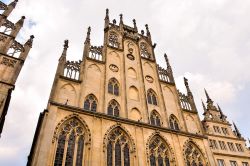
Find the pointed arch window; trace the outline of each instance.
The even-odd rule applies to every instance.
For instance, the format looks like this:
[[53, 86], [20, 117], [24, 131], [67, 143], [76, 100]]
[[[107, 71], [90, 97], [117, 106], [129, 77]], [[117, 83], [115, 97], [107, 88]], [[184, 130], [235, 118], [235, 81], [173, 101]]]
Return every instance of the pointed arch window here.
[[170, 163], [171, 155], [169, 146], [167, 144], [160, 136], [156, 135], [150, 140], [149, 145], [149, 154], [150, 166], [157, 166], [155, 165], [162, 166], [170, 166]]
[[169, 121], [170, 125], [170, 128], [174, 130], [180, 130], [178, 121], [176, 117], [172, 114], [170, 117]]
[[205, 160], [203, 155], [200, 150], [196, 145], [191, 142], [188, 142], [184, 151], [184, 155], [185, 155], [186, 166], [205, 166], [206, 164], [205, 165]]
[[74, 162], [73, 162], [76, 157], [76, 166], [81, 166], [84, 160], [84, 155], [83, 157], [84, 152], [85, 132], [86, 131], [84, 127], [81, 122], [77, 119], [76, 118], [72, 118], [72, 119], [66, 121], [60, 128], [60, 130], [57, 142], [56, 149], [56, 153], [54, 161], [54, 166], [63, 166], [61, 165], [69, 166], [73, 165]]
[[109, 80], [108, 87], [108, 93], [118, 96], [119, 96], [119, 85], [118, 81], [114, 78], [112, 78]]
[[96, 112], [97, 106], [97, 101], [96, 97], [92, 94], [91, 94], [87, 96], [84, 102], [84, 110], [86, 110]]
[[117, 102], [114, 100], [112, 100], [109, 104], [107, 110], [108, 115], [110, 115], [118, 117], [119, 115], [120, 106], [119, 106], [118, 102]]
[[161, 124], [160, 115], [154, 110], [153, 110], [150, 116], [150, 121], [151, 125], [160, 126], [161, 126]]
[[157, 105], [157, 98], [155, 92], [151, 89], [150, 88], [147, 92], [147, 100], [149, 104]]
[[[125, 132], [119, 127], [117, 127], [110, 132], [108, 136], [107, 153], [107, 166], [130, 166], [130, 152], [131, 154], [130, 143], [131, 145], [129, 138]], [[114, 161], [113, 159], [114, 156]]]

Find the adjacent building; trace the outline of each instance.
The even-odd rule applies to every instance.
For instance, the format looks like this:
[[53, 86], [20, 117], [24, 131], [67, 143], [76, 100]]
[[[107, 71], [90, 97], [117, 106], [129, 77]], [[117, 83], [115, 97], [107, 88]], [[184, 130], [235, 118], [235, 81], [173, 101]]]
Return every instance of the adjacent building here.
[[26, 58], [32, 46], [34, 36], [31, 35], [29, 40], [24, 44], [19, 43], [16, 39], [18, 34], [23, 26], [25, 17], [23, 16], [15, 23], [14, 23], [7, 19], [17, 4], [17, 0], [16, 0], [7, 5], [0, 1], [0, 11], [2, 12], [0, 15], [0, 135], [1, 135], [3, 128], [9, 105], [11, 97], [11, 94], [15, 87], [15, 83], [20, 72], [24, 64]]

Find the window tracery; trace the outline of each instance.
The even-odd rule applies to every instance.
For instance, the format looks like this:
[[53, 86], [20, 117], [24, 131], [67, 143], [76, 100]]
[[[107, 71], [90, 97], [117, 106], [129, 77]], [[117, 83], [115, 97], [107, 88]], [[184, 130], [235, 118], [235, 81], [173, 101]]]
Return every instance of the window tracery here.
[[155, 92], [151, 89], [150, 88], [147, 92], [147, 100], [149, 104], [157, 105], [157, 98]]
[[109, 35], [108, 40], [108, 45], [116, 48], [119, 48], [119, 44], [120, 44], [118, 41], [118, 36], [115, 32], [111, 32]]
[[151, 57], [151, 56], [148, 50], [147, 44], [145, 42], [141, 42], [140, 45], [140, 49], [141, 55], [142, 57], [150, 59]]
[[114, 100], [113, 100], [109, 103], [107, 113], [108, 111], [108, 115], [110, 115], [118, 117], [119, 115], [119, 111], [120, 107], [118, 103], [119, 102], [117, 102]]
[[157, 166], [155, 165], [162, 166], [170, 166], [171, 153], [170, 150], [169, 146], [166, 143], [159, 135], [155, 135], [150, 141], [149, 144], [149, 158], [150, 166]]
[[97, 101], [96, 97], [92, 94], [91, 94], [87, 96], [84, 102], [84, 110], [86, 110], [96, 112], [97, 106]]
[[[107, 166], [122, 166], [120, 165], [126, 166], [130, 166], [130, 155], [131, 151], [130, 146], [130, 141], [128, 135], [119, 127], [117, 127], [111, 131], [108, 136], [107, 153]], [[114, 156], [114, 161], [113, 159]], [[114, 162], [116, 163], [113, 163]]]
[[[76, 163], [77, 166], [81, 166], [83, 161], [83, 157], [85, 137], [86, 133], [85, 129], [81, 122], [77, 119], [76, 118], [72, 118], [72, 119], [67, 120], [61, 127], [58, 138], [54, 163], [54, 166], [62, 166], [60, 165], [70, 166], [74, 164], [72, 163]], [[76, 160], [75, 162], [73, 161]]]
[[103, 47], [104, 46], [90, 46], [89, 54], [88, 57], [95, 60], [102, 61], [103, 59], [102, 51]]
[[205, 160], [202, 153], [201, 152], [196, 145], [195, 146], [192, 142], [188, 142], [184, 151], [184, 155], [186, 163], [186, 166], [203, 166], [207, 165], [205, 164]]
[[150, 121], [151, 125], [160, 126], [161, 126], [161, 123], [160, 116], [155, 110], [153, 111], [152, 112], [150, 116]]
[[69, 78], [72, 79], [79, 80], [80, 76], [80, 63], [82, 62], [78, 61], [80, 62], [74, 61], [68, 61], [65, 63], [64, 70], [64, 76]]
[[169, 123], [170, 121], [170, 128], [174, 130], [180, 130], [179, 125], [177, 118], [173, 115], [171, 115], [170, 118]]
[[113, 94], [117, 96], [119, 96], [119, 86], [118, 82], [115, 78], [111, 78], [109, 81], [108, 86], [108, 93]]

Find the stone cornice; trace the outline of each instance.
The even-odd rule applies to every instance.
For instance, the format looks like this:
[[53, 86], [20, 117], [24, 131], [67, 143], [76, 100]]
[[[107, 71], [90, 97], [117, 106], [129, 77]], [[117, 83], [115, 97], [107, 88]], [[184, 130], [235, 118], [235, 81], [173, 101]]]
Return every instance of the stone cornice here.
[[243, 141], [245, 142], [246, 140], [243, 138], [235, 138], [227, 136], [220, 135], [208, 134], [206, 133], [207, 136], [217, 137], [221, 138], [234, 140]]
[[61, 109], [82, 114], [93, 116], [99, 118], [110, 120], [121, 123], [133, 125], [146, 128], [170, 133], [178, 135], [185, 136], [193, 138], [202, 139], [208, 139], [208, 137], [206, 136], [195, 134], [190, 133], [182, 131], [178, 131], [174, 130], [164, 127], [154, 126], [147, 123], [135, 121], [129, 119], [118, 117], [111, 116], [103, 113], [87, 111], [81, 108], [67, 105], [61, 104], [53, 101], [49, 101], [50, 104], [53, 105], [57, 106]]
[[213, 152], [214, 155], [218, 155], [227, 156], [241, 158], [250, 159], [250, 156], [245, 156], [232, 154], [222, 153], [217, 152]]

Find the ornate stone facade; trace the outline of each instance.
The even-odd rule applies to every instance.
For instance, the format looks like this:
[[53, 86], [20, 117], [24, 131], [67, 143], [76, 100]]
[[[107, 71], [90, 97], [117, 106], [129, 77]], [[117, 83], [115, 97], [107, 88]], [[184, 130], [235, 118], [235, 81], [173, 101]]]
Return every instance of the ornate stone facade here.
[[20, 72], [31, 47], [32, 47], [32, 44], [34, 36], [32, 35], [28, 41], [23, 45], [16, 41], [16, 38], [19, 32], [23, 25], [25, 17], [24, 16], [17, 22], [15, 24], [8, 20], [8, 17], [16, 6], [17, 0], [16, 0], [7, 5], [0, 1], [0, 12], [1, 10], [0, 19], [0, 96], [1, 100], [0, 109], [0, 135], [1, 135], [5, 121], [5, 117], [7, 113], [9, 104], [11, 97], [11, 93], [15, 86], [15, 83]]
[[[163, 68], [156, 64], [154, 49], [148, 25], [146, 25], [146, 34], [137, 32], [136, 21], [133, 19], [134, 27], [124, 25], [122, 15], [120, 15], [120, 22], [116, 26], [116, 20], [109, 22], [109, 14], [107, 9], [105, 18], [104, 45], [99, 47], [92, 46], [90, 42], [90, 34], [91, 28], [88, 28], [82, 60], [78, 62], [70, 62], [66, 60], [68, 41], [65, 41], [63, 52], [59, 61], [47, 108], [40, 116], [33, 142], [27, 165], [40, 166], [50, 165], [105, 166], [212, 166], [218, 165], [219, 159], [223, 160], [227, 166], [230, 161], [236, 161], [239, 165], [243, 162], [250, 162], [250, 154], [238, 132], [233, 133], [231, 127], [225, 122], [221, 122], [221, 118], [225, 120], [225, 117], [206, 113], [205, 118], [201, 123], [187, 78], [183, 80], [187, 90], [187, 94], [182, 93], [177, 90], [171, 66], [166, 54], [165, 56], [167, 68]], [[224, 151], [214, 151], [209, 139], [215, 139], [240, 144], [244, 152]], [[227, 129], [231, 136], [217, 135], [211, 132], [214, 123], [220, 127], [227, 124]], [[208, 101], [208, 107], [206, 112], [216, 108]]]

